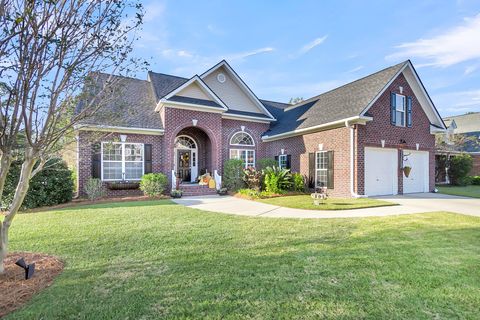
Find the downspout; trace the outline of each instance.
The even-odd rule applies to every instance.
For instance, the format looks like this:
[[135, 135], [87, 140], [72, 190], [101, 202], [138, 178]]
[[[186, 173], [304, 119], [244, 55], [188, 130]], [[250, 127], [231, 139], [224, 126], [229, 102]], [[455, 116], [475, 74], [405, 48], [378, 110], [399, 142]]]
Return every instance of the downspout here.
[[354, 126], [349, 124], [348, 120], [345, 121], [345, 126], [349, 129], [350, 135], [350, 192], [352, 197], [356, 198], [367, 197], [363, 195], [358, 195], [354, 190], [354, 174], [355, 176], [354, 167], [354, 160], [355, 155], [354, 150], [355, 145], [354, 142]]

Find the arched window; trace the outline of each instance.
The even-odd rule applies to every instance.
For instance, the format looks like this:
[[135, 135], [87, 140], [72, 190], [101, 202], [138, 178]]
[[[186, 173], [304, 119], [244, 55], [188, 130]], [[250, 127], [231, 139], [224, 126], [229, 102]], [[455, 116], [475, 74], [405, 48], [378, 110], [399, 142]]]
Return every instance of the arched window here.
[[180, 136], [176, 138], [175, 143], [175, 148], [180, 149], [196, 149], [196, 145], [195, 141], [191, 138], [187, 136]]
[[230, 145], [250, 146], [254, 146], [255, 145], [252, 136], [245, 132], [236, 132], [232, 137], [230, 141]]

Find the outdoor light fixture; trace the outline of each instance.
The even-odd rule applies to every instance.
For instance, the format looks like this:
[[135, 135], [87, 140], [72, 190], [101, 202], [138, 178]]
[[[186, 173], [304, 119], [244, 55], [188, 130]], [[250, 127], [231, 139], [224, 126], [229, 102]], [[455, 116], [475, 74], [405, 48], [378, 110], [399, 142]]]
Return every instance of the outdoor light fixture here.
[[382, 148], [386, 147], [385, 146], [385, 139], [384, 141], [382, 138], [381, 143]]
[[404, 87], [400, 86], [399, 87], [400, 94], [403, 94], [403, 88]]
[[192, 122], [193, 126], [197, 126], [198, 120], [196, 119], [192, 119]]
[[285, 153], [285, 149], [281, 149], [281, 154], [283, 155]]
[[400, 139], [399, 144], [400, 142], [400, 149], [403, 149], [406, 145], [407, 144], [405, 140], [404, 139]]
[[418, 143], [416, 143], [416, 149], [418, 152], [420, 144]]
[[21, 259], [17, 260], [15, 264], [25, 270], [25, 278], [26, 280], [30, 279], [33, 275], [35, 270], [35, 263], [34, 263], [27, 265], [24, 260], [24, 258], [19, 258]]
[[121, 142], [125, 142], [127, 138], [127, 135], [120, 135], [120, 138]]
[[318, 144], [318, 148], [321, 152], [323, 149], [323, 144]]
[[245, 126], [241, 126], [241, 130], [242, 132], [245, 131]]

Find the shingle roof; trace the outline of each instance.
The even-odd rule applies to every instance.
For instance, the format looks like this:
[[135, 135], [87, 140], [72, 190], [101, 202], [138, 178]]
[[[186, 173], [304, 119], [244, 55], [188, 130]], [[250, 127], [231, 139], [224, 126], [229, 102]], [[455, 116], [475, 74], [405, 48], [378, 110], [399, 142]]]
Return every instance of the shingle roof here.
[[[81, 121], [82, 124], [141, 128], [150, 129], [163, 129], [162, 122], [158, 113], [154, 111], [156, 103], [150, 82], [132, 78], [115, 76], [114, 92], [106, 105], [101, 107], [94, 115]], [[110, 75], [99, 73], [97, 80], [97, 86], [103, 86]], [[76, 109], [76, 115], [84, 108], [86, 101], [78, 105]]]
[[270, 129], [264, 134], [271, 136], [295, 130], [308, 128], [360, 115], [368, 105], [386, 85], [402, 68], [407, 62], [403, 62], [385, 69], [327, 92], [321, 94], [299, 103], [295, 106], [285, 111], [275, 111], [274, 104], [270, 103], [269, 110], [273, 110], [274, 114], [278, 121], [272, 125]]
[[213, 107], [215, 107], [223, 110], [223, 107], [216, 102], [214, 101], [196, 98], [181, 96], [175, 95], [166, 100], [169, 100], [167, 101], [180, 102], [199, 105]]
[[157, 102], [166, 95], [185, 83], [190, 79], [181, 77], [170, 75], [149, 71], [148, 76], [150, 80], [154, 90]]
[[240, 115], [255, 117], [259, 118], [263, 118], [267, 120], [268, 120], [272, 119], [268, 116], [262, 113], [250, 112], [230, 109], [226, 111], [225, 114]]
[[454, 120], [457, 127], [454, 129], [454, 133], [464, 133], [475, 132], [480, 131], [480, 112], [474, 112], [468, 113], [463, 115], [447, 117], [443, 119], [446, 125], [450, 126], [450, 122]]

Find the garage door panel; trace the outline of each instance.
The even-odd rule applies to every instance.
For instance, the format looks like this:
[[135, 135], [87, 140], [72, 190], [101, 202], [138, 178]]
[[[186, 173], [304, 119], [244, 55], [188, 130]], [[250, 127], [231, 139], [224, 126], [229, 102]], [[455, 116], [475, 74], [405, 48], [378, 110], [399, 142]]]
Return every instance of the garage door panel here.
[[408, 177], [403, 176], [403, 193], [420, 193], [429, 191], [429, 153], [424, 151], [416, 151], [404, 150], [404, 161], [403, 165], [410, 165], [412, 169]]
[[398, 193], [398, 177], [397, 173], [398, 163], [398, 154], [396, 149], [380, 148], [373, 148], [367, 147], [365, 150], [365, 193], [367, 196], [390, 195]]

